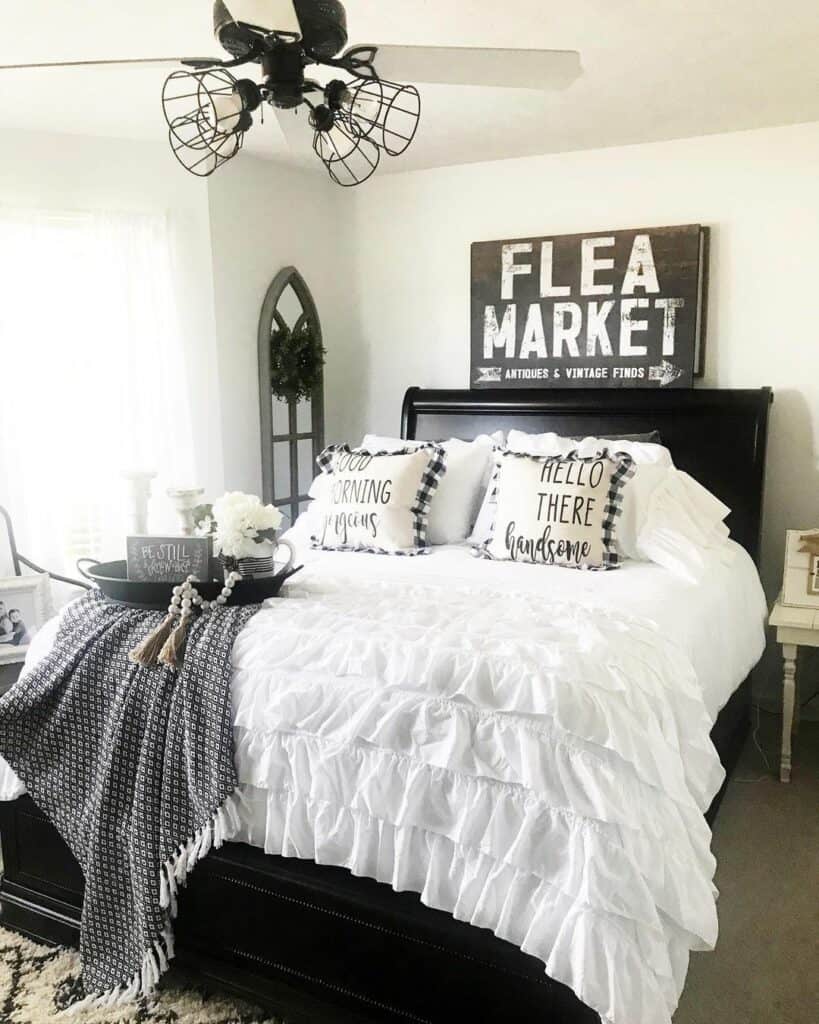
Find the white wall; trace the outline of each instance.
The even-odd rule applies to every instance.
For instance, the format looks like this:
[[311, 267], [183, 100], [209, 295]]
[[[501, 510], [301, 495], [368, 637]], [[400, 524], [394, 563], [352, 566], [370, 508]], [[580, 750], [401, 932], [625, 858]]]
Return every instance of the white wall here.
[[348, 402], [358, 412], [350, 433], [397, 431], [402, 394], [408, 385], [467, 387], [469, 383], [469, 246], [475, 240], [696, 222], [712, 226], [712, 241], [705, 385], [775, 387], [769, 450], [762, 571], [770, 595], [780, 584], [785, 529], [819, 523], [819, 329], [815, 312], [819, 259], [819, 123], [645, 145], [569, 153], [376, 177], [355, 192], [356, 277], [360, 286], [357, 334], [366, 373]]
[[[64, 135], [17, 132], [4, 148], [0, 168], [0, 204], [11, 207], [53, 210], [88, 210], [166, 213], [172, 246], [171, 263], [180, 324], [190, 370], [187, 381], [197, 445], [196, 480], [216, 491], [222, 486], [220, 416], [211, 414], [220, 399], [215, 389], [216, 363], [207, 194], [206, 184], [181, 170], [165, 143], [138, 142]], [[48, 281], [42, 283], [44, 307], [48, 304]], [[59, 318], [59, 310], [49, 310], [51, 315]]]
[[770, 596], [780, 582], [785, 528], [816, 525], [819, 515], [819, 350], [815, 306], [819, 235], [819, 123], [725, 135], [378, 176], [356, 190], [339, 190], [319, 174], [307, 174], [243, 154], [204, 183], [178, 169], [164, 144], [18, 133], [0, 163], [0, 203], [51, 208], [167, 210], [175, 244], [174, 276], [190, 366], [189, 386], [201, 456], [197, 479], [214, 495], [225, 487], [260, 490], [260, 456], [256, 339], [259, 310], [268, 283], [282, 266], [293, 263], [304, 274], [317, 302], [328, 352], [325, 378], [327, 439], [355, 439], [368, 429], [397, 432], [401, 400], [406, 386], [469, 386], [469, 246], [472, 240], [699, 221], [713, 228], [705, 384], [724, 386], [772, 385], [776, 392], [770, 436], [762, 570]]
[[244, 154], [223, 167], [208, 182], [218, 360], [226, 487], [258, 493], [262, 490], [257, 355], [257, 331], [261, 306], [269, 284], [282, 266], [293, 265], [299, 269], [314, 297], [321, 321], [327, 356], [325, 372], [325, 412], [329, 435], [345, 436], [356, 410], [348, 401], [350, 390], [348, 376], [356, 361], [348, 358], [351, 332], [346, 329], [349, 265], [346, 255], [346, 208], [339, 204], [338, 190], [322, 175], [305, 173]]

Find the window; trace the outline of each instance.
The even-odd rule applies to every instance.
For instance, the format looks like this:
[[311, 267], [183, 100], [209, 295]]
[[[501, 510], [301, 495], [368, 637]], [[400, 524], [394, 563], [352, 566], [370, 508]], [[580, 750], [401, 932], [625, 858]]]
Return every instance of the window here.
[[77, 557], [124, 558], [123, 473], [140, 469], [159, 471], [155, 491], [170, 483], [191, 478], [193, 449], [186, 380], [171, 278], [168, 232], [165, 217], [135, 214], [51, 213], [0, 210], [0, 498], [13, 516], [21, 550], [54, 571], [70, 568]]
[[311, 399], [297, 402], [289, 402], [271, 393], [270, 338], [276, 331], [286, 327], [293, 330], [306, 319], [320, 339], [322, 330], [311, 294], [304, 280], [295, 268], [289, 266], [277, 274], [268, 290], [262, 309], [259, 328], [259, 362], [262, 441], [262, 460], [264, 499], [278, 506], [289, 518], [290, 526], [309, 503], [308, 490], [316, 471], [315, 460], [323, 447], [323, 387], [321, 383], [314, 389]]

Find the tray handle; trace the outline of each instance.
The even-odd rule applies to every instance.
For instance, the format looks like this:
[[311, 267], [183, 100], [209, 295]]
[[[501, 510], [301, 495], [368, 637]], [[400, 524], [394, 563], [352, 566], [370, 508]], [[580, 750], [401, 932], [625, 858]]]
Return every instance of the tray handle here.
[[96, 559], [87, 557], [77, 559], [75, 564], [78, 572], [86, 579], [93, 583], [97, 582], [88, 574], [83, 567], [83, 563], [88, 563], [92, 565], [99, 565], [100, 561]]

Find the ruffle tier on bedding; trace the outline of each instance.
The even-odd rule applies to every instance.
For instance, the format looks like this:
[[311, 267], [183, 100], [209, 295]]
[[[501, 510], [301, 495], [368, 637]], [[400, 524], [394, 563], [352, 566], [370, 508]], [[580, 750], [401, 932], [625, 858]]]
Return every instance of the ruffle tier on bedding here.
[[[307, 679], [370, 680], [380, 688], [419, 692], [428, 698], [445, 697], [488, 713], [530, 716], [563, 734], [577, 748], [598, 746], [616, 754], [680, 802], [705, 810], [725, 777], [709, 737], [710, 723], [697, 679], [684, 652], [647, 621], [573, 604], [546, 604], [532, 594], [468, 590], [465, 595], [449, 595], [443, 604], [433, 588], [407, 587], [397, 601], [394, 587], [372, 582], [354, 588], [329, 579], [313, 596], [310, 585], [302, 585], [299, 601], [289, 601], [284, 615], [279, 608], [264, 609], [237, 640], [233, 662], [239, 673], [233, 687], [242, 688], [244, 672], [254, 687], [275, 669], [274, 687], [286, 673]], [[422, 591], [426, 607], [406, 607], [406, 591]]]
[[580, 899], [573, 899], [537, 876], [436, 833], [406, 825], [396, 826], [360, 811], [315, 801], [298, 794], [241, 787], [251, 810], [235, 839], [261, 846], [269, 853], [312, 860], [317, 863], [346, 867], [356, 876], [374, 878], [398, 890], [418, 893], [423, 903], [473, 925], [483, 927], [542, 960], [546, 974], [572, 988], [579, 998], [600, 1013], [605, 1024], [669, 1024], [688, 966], [688, 944], [670, 927], [662, 937], [644, 933], [628, 919], [601, 913]]
[[[461, 774], [508, 783], [539, 794], [545, 803], [585, 817], [634, 829], [636, 839], [643, 831], [668, 843], [672, 857], [680, 849], [696, 857], [704, 871], [714, 872], [714, 860], [709, 849], [710, 832], [701, 813], [684, 790], [677, 801], [661, 785], [666, 766], [657, 750], [639, 759], [640, 771], [622, 755], [613, 758], [609, 750], [586, 742], [547, 721], [517, 713], [487, 713], [473, 705], [396, 688], [379, 688], [369, 680], [313, 678], [306, 680], [272, 669], [263, 679], [256, 671], [250, 684], [239, 671], [234, 689], [234, 724], [258, 737], [277, 731], [312, 734], [334, 744], [361, 743], [403, 753], [431, 766], [453, 769]], [[604, 722], [611, 736], [617, 735], [616, 722]], [[600, 702], [595, 707], [604, 716], [609, 709]], [[658, 799], [664, 806], [659, 815], [653, 806]], [[623, 760], [634, 770], [624, 770]]]
[[707, 876], [657, 842], [637, 845], [638, 861], [622, 839], [626, 829], [586, 818], [570, 809], [551, 805], [547, 795], [429, 765], [392, 751], [366, 746], [341, 745], [302, 734], [253, 734], [237, 730], [236, 767], [241, 783], [270, 791], [299, 794], [315, 803], [359, 810], [374, 819], [446, 836], [454, 842], [538, 876], [574, 899], [579, 898], [601, 912], [618, 916], [663, 935], [668, 920], [684, 933], [691, 948], [707, 948], [715, 942], [717, 929], [713, 889]]

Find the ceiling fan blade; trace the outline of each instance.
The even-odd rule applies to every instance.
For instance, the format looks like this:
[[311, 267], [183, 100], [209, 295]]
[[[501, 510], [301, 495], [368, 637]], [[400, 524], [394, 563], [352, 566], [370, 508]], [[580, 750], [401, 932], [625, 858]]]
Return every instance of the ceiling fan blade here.
[[[174, 57], [172, 58], [152, 58], [67, 61], [0, 65], [0, 70], [16, 70], [85, 67], [127, 65], [161, 65], [187, 63], [183, 58]], [[210, 58], [194, 58], [190, 60], [207, 62], [207, 67], [215, 62]]]
[[201, 58], [181, 58], [180, 63], [185, 66], [194, 69], [205, 69], [217, 66], [222, 66], [225, 62], [220, 58]]
[[217, 36], [220, 28], [230, 21], [255, 27], [262, 30], [300, 38], [301, 29], [295, 6], [294, 0], [219, 0], [214, 7], [214, 29]]
[[411, 84], [426, 83], [548, 90], [566, 88], [582, 74], [579, 52], [562, 50], [496, 49], [378, 45], [374, 63], [378, 76], [386, 80]]
[[314, 131], [308, 121], [308, 109], [303, 105], [294, 109], [287, 109], [273, 108], [283, 137], [283, 141], [287, 148], [294, 152], [306, 152], [311, 147]]

